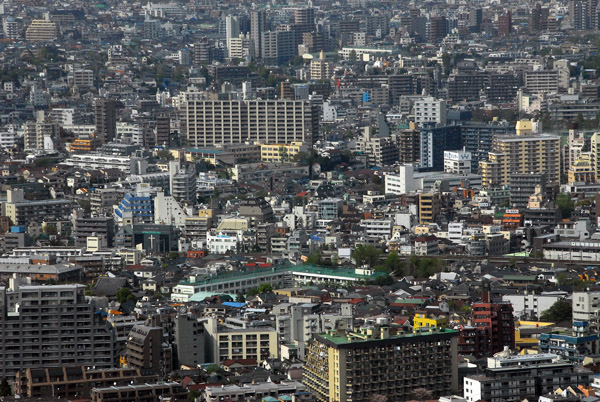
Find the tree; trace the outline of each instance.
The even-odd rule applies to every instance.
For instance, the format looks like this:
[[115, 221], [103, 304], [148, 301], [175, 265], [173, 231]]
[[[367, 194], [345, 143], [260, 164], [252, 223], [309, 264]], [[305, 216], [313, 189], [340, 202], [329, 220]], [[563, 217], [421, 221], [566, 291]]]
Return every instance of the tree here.
[[221, 369], [219, 365], [215, 364], [210, 364], [206, 369], [207, 374], [213, 374], [211, 373], [219, 372]]
[[571, 321], [572, 317], [572, 308], [571, 304], [567, 301], [563, 299], [559, 299], [549, 309], [542, 312], [541, 317], [541, 321], [550, 322], [554, 322]]
[[397, 252], [394, 251], [389, 254], [388, 255], [385, 260], [385, 266], [387, 266], [389, 270], [395, 273], [400, 274], [401, 274], [402, 266], [403, 264]]
[[357, 59], [357, 52], [354, 50], [352, 50], [349, 54], [349, 60], [352, 61], [356, 61]]
[[424, 401], [431, 400], [433, 395], [432, 391], [428, 389], [424, 388], [417, 388], [412, 391], [410, 399], [412, 399], [418, 401]]
[[557, 276], [557, 282], [559, 286], [564, 285], [567, 283], [568, 279], [567, 274], [564, 272], [560, 272]]
[[173, 251], [169, 253], [169, 258], [170, 260], [174, 260], [178, 258], [179, 258], [179, 252], [175, 251]]
[[574, 203], [569, 194], [562, 193], [557, 196], [556, 200], [556, 204], [559, 208], [561, 212], [562, 219], [567, 219], [571, 217], [571, 214], [574, 209]]
[[359, 245], [352, 251], [351, 256], [358, 266], [367, 265], [370, 267], [377, 265], [381, 251], [376, 248], [372, 245], [363, 245]]
[[196, 400], [196, 398], [198, 398], [202, 396], [201, 392], [196, 390], [193, 390], [188, 393], [188, 402], [195, 402]]
[[123, 287], [116, 294], [117, 301], [120, 303], [123, 303], [130, 300], [137, 300], [137, 297], [133, 294], [129, 288]]
[[81, 199], [77, 201], [80, 206], [84, 211], [86, 214], [90, 214], [91, 212], [91, 200]]
[[305, 263], [307, 265], [320, 265], [321, 263], [321, 252], [317, 250], [309, 255], [306, 260]]
[[10, 396], [12, 395], [12, 391], [10, 386], [6, 378], [3, 378], [1, 382], [0, 383], [0, 396]]
[[444, 72], [445, 75], [449, 75], [451, 71], [451, 59], [450, 55], [446, 52], [444, 52], [442, 56], [442, 61]]
[[157, 152], [157, 156], [161, 159], [165, 159], [171, 161], [169, 160], [174, 160], [174, 156], [171, 154], [169, 150], [165, 149], [164, 149]]
[[262, 283], [258, 288], [259, 293], [265, 293], [272, 292], [273, 290], [273, 286], [267, 283]]

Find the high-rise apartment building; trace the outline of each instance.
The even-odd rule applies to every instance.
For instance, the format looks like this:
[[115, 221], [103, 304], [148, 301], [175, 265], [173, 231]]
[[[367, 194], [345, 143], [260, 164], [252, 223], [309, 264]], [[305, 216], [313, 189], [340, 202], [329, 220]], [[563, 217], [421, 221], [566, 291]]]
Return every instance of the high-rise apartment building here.
[[112, 141], [115, 137], [116, 131], [116, 101], [113, 99], [100, 98], [95, 100], [95, 115], [96, 135], [99, 139], [101, 143]]
[[261, 56], [265, 64], [274, 65], [280, 65], [288, 62], [297, 54], [297, 40], [295, 31], [289, 31], [279, 30], [277, 31], [271, 31], [263, 32], [261, 36]]
[[593, 170], [597, 178], [600, 177], [600, 133], [594, 133], [590, 140], [590, 161], [592, 166], [592, 170]]
[[202, 100], [186, 102], [181, 107], [182, 117], [186, 124], [186, 136], [190, 145], [196, 147], [202, 147], [220, 144], [238, 144], [248, 142], [287, 144], [294, 142], [304, 142], [312, 144], [314, 139], [318, 138], [318, 122], [319, 112], [317, 107], [303, 101], [267, 101], [259, 100], [237, 101], [222, 101]]
[[252, 41], [253, 55], [256, 58], [260, 58], [262, 55], [262, 33], [267, 31], [267, 25], [266, 10], [255, 10], [250, 12], [250, 37]]
[[414, 122], [420, 125], [426, 123], [435, 123], [445, 125], [447, 118], [447, 102], [441, 99], [437, 99], [433, 97], [423, 97], [423, 98], [416, 100], [413, 105]]
[[26, 150], [32, 150], [53, 149], [52, 143], [60, 137], [60, 126], [51, 119], [51, 118], [47, 117], [32, 123], [32, 121], [25, 123], [24, 130], [24, 145]]
[[101, 316], [95, 314], [95, 307], [85, 300], [85, 285], [20, 286], [13, 281], [11, 289], [0, 287], [0, 364], [0, 376], [9, 379], [20, 370], [31, 367], [55, 367], [65, 365], [74, 365], [99, 368], [111, 368], [116, 365], [114, 335], [102, 320]]
[[420, 193], [418, 196], [419, 218], [419, 224], [428, 224], [434, 222], [437, 216], [441, 211], [441, 197], [439, 193]]
[[420, 144], [419, 148], [420, 154], [420, 167], [424, 169], [437, 170], [443, 170], [444, 166], [444, 151], [462, 149], [463, 146], [460, 126], [437, 126], [427, 122], [420, 130]]
[[588, 28], [587, 24], [588, 6], [588, 2], [584, 0], [569, 0], [568, 7], [569, 5], [569, 19], [571, 26], [573, 30], [584, 30]]
[[516, 173], [524, 174], [529, 173], [545, 173], [549, 183], [558, 183], [560, 178], [560, 136], [545, 134], [530, 134], [528, 135], [502, 135], [493, 137], [492, 149], [488, 156], [488, 160], [479, 162], [482, 176], [482, 183], [484, 187], [498, 187], [508, 185], [510, 181], [510, 175]]
[[501, 36], [507, 36], [511, 34], [513, 29], [512, 25], [512, 15], [511, 11], [507, 11], [506, 14], [505, 14], [498, 16], [498, 35]]
[[226, 40], [228, 52], [229, 57], [232, 57], [231, 52], [231, 40], [239, 38], [240, 32], [240, 26], [239, 21], [237, 16], [228, 15], [226, 18]]
[[163, 327], [153, 327], [139, 324], [133, 326], [128, 336], [125, 354], [127, 365], [131, 368], [138, 369], [144, 375], [159, 374], [164, 375], [169, 373], [172, 368], [172, 352], [171, 347], [163, 344]]
[[435, 396], [451, 393], [457, 389], [458, 374], [457, 369], [457, 331], [445, 329], [434, 329], [430, 332], [418, 332], [407, 334], [391, 334], [389, 327], [371, 328], [361, 328], [358, 332], [347, 331], [342, 334], [334, 331], [317, 335], [308, 343], [303, 376], [303, 382], [319, 402], [365, 402], [374, 400], [375, 395], [385, 396], [389, 400], [409, 400], [412, 392], [418, 388], [426, 388], [432, 391]]
[[156, 135], [156, 142], [157, 146], [164, 146], [168, 147], [170, 144], [170, 130], [171, 118], [167, 113], [163, 113], [156, 117], [156, 129], [155, 127]]
[[324, 52], [321, 49], [320, 53], [320, 57], [311, 61], [310, 66], [310, 78], [313, 80], [327, 80], [331, 77], [332, 73], [332, 66], [325, 58]]
[[474, 326], [479, 329], [486, 328], [488, 340], [487, 344], [489, 348], [488, 353], [492, 355], [503, 350], [506, 347], [513, 349], [515, 346], [515, 337], [513, 311], [512, 306], [510, 302], [493, 302], [491, 299], [491, 292], [489, 287], [489, 283], [485, 283], [481, 303], [474, 303], [472, 307], [473, 317], [472, 321]]
[[429, 23], [428, 37], [428, 41], [433, 43], [441, 41], [448, 33], [448, 22], [445, 16], [437, 16], [430, 18]]
[[532, 9], [529, 19], [529, 29], [531, 33], [536, 33], [547, 30], [548, 26], [549, 8], [543, 7], [538, 3], [535, 8]]

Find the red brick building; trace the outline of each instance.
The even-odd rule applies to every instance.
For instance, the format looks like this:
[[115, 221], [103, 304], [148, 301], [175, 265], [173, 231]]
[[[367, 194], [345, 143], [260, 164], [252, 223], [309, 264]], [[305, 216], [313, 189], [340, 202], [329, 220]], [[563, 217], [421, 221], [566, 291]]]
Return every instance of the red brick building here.
[[481, 303], [474, 303], [472, 307], [472, 326], [462, 328], [459, 335], [458, 348], [459, 353], [463, 355], [471, 354], [477, 357], [490, 356], [503, 350], [506, 345], [513, 350], [515, 346], [515, 339], [513, 309], [511, 304], [503, 302], [497, 303], [492, 302], [488, 284], [487, 289], [484, 288]]

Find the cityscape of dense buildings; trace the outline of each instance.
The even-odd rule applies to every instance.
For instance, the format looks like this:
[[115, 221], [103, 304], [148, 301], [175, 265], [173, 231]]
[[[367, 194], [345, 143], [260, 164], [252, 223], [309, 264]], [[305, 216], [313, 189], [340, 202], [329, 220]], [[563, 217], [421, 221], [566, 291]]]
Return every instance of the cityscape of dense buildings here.
[[483, 1], [466, 0], [217, 2], [213, 0], [79, 1], [0, 0], [0, 401], [157, 402], [425, 402], [600, 402], [600, 6], [597, 0]]

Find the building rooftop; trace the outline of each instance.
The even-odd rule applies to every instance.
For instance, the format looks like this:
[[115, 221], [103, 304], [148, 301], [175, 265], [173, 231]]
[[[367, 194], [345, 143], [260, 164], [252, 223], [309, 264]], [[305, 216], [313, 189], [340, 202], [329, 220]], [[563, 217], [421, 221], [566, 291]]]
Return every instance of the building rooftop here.
[[345, 336], [333, 333], [328, 333], [318, 334], [317, 337], [330, 343], [336, 345], [358, 344], [363, 343], [377, 341], [394, 340], [415, 338], [419, 338], [443, 334], [459, 334], [456, 330], [441, 328], [438, 330], [402, 333], [390, 336], [386, 338], [376, 337], [366, 337], [360, 333], [352, 332], [347, 336]]

